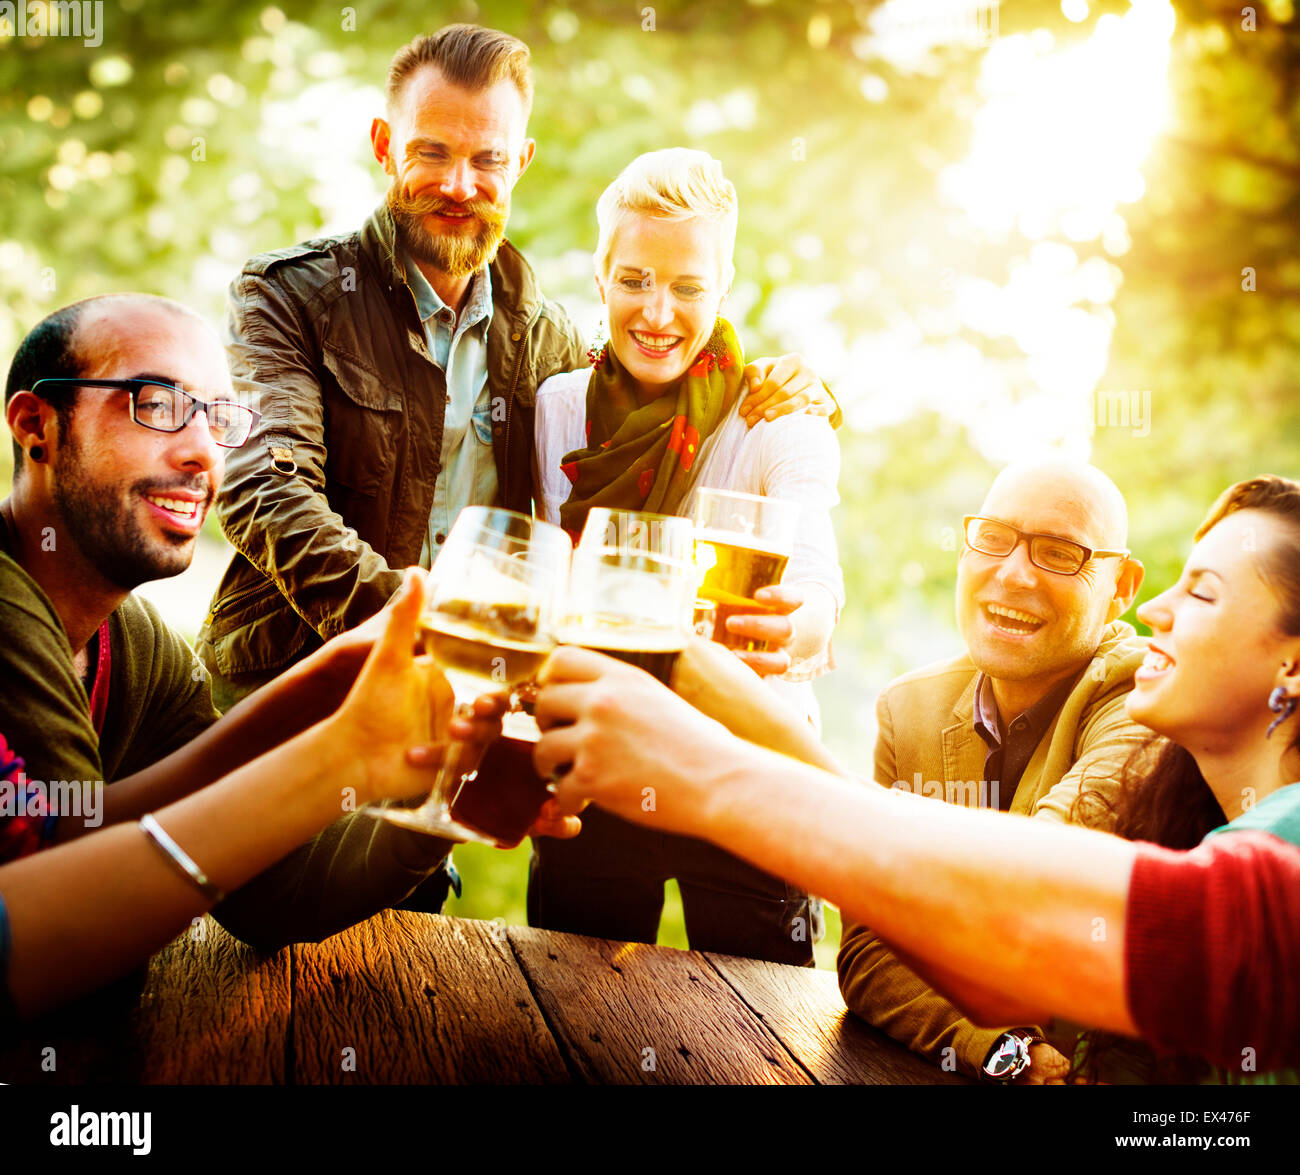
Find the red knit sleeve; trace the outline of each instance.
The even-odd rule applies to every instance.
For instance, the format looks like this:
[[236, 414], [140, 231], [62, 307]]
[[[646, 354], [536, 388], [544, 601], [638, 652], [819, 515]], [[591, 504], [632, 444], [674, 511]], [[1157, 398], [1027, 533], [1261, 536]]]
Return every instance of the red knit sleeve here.
[[1233, 1072], [1260, 1073], [1300, 1064], [1300, 849], [1265, 832], [1244, 830], [1216, 837], [1188, 853], [1141, 844], [1131, 877], [1127, 914], [1125, 961], [1126, 999], [1141, 1036], [1160, 1048], [1201, 1056]]

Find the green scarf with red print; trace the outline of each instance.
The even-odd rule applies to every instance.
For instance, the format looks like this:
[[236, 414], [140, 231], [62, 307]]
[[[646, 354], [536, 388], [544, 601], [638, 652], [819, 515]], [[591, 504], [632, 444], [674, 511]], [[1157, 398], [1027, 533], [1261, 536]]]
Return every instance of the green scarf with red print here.
[[729, 322], [719, 317], [709, 341], [674, 388], [643, 405], [638, 398], [636, 385], [607, 344], [598, 358], [588, 387], [586, 405], [587, 446], [565, 455], [561, 468], [573, 485], [569, 497], [561, 508], [561, 525], [577, 542], [590, 508], [597, 507], [678, 515], [693, 482], [690, 473], [702, 445], [733, 409], [741, 392], [743, 357], [737, 337]]

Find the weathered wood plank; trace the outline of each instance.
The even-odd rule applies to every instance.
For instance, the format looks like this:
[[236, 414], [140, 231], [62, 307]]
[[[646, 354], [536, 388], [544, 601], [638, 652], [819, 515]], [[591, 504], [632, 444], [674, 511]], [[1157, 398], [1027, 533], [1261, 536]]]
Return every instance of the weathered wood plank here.
[[496, 1083], [566, 1083], [572, 1079], [501, 930], [495, 924], [403, 911], [387, 911], [322, 943], [294, 947], [294, 1080], [299, 1084]]
[[238, 940], [208, 916], [153, 958], [149, 978], [133, 1019], [136, 1078], [140, 1083], [179, 1084], [283, 1084], [287, 1079], [286, 1046], [291, 1006], [290, 961], [288, 949], [267, 957]]
[[705, 957], [819, 1083], [830, 1084], [969, 1084], [967, 1077], [944, 1071], [847, 1012], [834, 973], [709, 953]]
[[0, 1080], [17, 1083], [83, 1084], [144, 1083], [258, 1084], [283, 1082], [290, 999], [288, 951], [264, 957], [233, 938], [208, 916], [153, 957], [147, 970], [19, 1029], [22, 1033], [0, 1056]]
[[700, 954], [643, 944], [626, 944], [575, 935], [513, 927], [508, 930], [509, 939], [549, 1023], [577, 1072], [588, 1082], [600, 1084], [811, 1084], [811, 1080]]

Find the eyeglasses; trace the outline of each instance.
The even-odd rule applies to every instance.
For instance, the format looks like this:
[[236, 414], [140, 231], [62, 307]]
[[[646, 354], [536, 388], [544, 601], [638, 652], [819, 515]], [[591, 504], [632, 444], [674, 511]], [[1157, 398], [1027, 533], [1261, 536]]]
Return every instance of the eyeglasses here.
[[138, 379], [101, 379], [47, 378], [36, 381], [30, 389], [33, 394], [41, 395], [41, 389], [60, 387], [94, 387], [130, 391], [130, 418], [137, 424], [155, 431], [174, 433], [184, 428], [199, 410], [205, 412], [212, 440], [221, 447], [236, 448], [244, 444], [261, 414], [235, 401], [204, 402], [177, 387], [153, 381]]
[[1022, 540], [1027, 543], [1030, 561], [1041, 569], [1061, 575], [1076, 575], [1091, 558], [1127, 558], [1131, 551], [1093, 549], [1068, 539], [1046, 534], [1023, 532], [1005, 522], [978, 516], [968, 516], [963, 520], [965, 540], [969, 547], [980, 553], [1000, 558], [1009, 556]]

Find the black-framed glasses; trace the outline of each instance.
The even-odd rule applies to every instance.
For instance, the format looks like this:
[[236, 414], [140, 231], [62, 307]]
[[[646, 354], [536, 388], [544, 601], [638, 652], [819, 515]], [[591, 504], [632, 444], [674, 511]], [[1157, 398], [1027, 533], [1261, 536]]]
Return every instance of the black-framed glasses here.
[[203, 402], [177, 386], [144, 379], [105, 379], [47, 378], [36, 381], [29, 390], [39, 396], [42, 388], [67, 387], [93, 387], [127, 390], [130, 394], [130, 414], [133, 422], [155, 431], [174, 433], [184, 428], [198, 411], [204, 411], [213, 442], [222, 447], [236, 448], [244, 444], [261, 414], [235, 401]]
[[999, 558], [1008, 557], [1023, 540], [1027, 544], [1030, 561], [1041, 569], [1061, 575], [1075, 575], [1092, 558], [1128, 558], [1130, 550], [1093, 549], [1074, 541], [1048, 534], [1024, 532], [1002, 521], [978, 516], [966, 516], [963, 521], [966, 545], [977, 552]]

